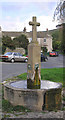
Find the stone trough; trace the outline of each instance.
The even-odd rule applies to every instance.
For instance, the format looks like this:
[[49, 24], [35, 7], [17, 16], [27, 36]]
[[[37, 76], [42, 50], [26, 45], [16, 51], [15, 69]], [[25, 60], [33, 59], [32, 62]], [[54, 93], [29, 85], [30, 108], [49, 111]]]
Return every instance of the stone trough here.
[[18, 81], [7, 83], [4, 85], [4, 98], [9, 101], [9, 102], [15, 106], [17, 105], [21, 105], [27, 107], [32, 110], [44, 110], [44, 109], [48, 110], [61, 109], [61, 96], [62, 84], [60, 83], [51, 82], [46, 80], [42, 80], [41, 83], [41, 88], [39, 89], [27, 89], [27, 80], [21, 80], [23, 81]]

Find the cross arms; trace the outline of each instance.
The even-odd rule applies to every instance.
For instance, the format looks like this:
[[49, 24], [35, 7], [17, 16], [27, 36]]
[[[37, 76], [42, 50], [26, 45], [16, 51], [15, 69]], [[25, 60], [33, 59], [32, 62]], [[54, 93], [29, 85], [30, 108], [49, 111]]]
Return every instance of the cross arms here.
[[40, 26], [40, 23], [34, 22], [29, 22], [29, 25], [31, 25], [34, 26], [32, 25]]

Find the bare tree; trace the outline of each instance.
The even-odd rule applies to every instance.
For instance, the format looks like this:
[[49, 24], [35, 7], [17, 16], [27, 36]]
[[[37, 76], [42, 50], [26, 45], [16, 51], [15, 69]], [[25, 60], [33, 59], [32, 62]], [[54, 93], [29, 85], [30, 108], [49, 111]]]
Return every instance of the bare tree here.
[[57, 25], [57, 26], [59, 29], [59, 38], [61, 41], [61, 50], [63, 53], [64, 55], [65, 53], [65, 0], [61, 0], [63, 1], [60, 0], [60, 3], [58, 4], [54, 12], [53, 20], [58, 20], [60, 24]]
[[57, 6], [54, 12], [53, 20], [57, 20], [61, 23], [65, 23], [65, 0], [64, 0], [60, 1], [60, 2]]

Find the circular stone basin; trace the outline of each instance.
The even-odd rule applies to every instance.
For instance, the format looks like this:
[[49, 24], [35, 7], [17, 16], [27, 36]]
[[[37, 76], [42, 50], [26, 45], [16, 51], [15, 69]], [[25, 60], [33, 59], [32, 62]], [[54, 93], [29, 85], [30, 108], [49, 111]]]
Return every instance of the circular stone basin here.
[[35, 111], [40, 110], [44, 109], [43, 110], [45, 109], [48, 110], [61, 109], [61, 96], [62, 84], [60, 83], [53, 82], [46, 80], [41, 80], [41, 88], [39, 89], [27, 89], [27, 80], [20, 80], [22, 81], [17, 81], [11, 82], [4, 84], [4, 98], [9, 101], [9, 102], [15, 106], [20, 105], [21, 105], [28, 108], [32, 110], [37, 110]]
[[[62, 86], [62, 84], [60, 83], [53, 82], [46, 80], [41, 80], [41, 88], [39, 89], [47, 89], [45, 90], [50, 89], [61, 88]], [[27, 89], [27, 80], [21, 80], [23, 81], [18, 81], [12, 82], [9, 84], [13, 87], [18, 88], [22, 88]]]

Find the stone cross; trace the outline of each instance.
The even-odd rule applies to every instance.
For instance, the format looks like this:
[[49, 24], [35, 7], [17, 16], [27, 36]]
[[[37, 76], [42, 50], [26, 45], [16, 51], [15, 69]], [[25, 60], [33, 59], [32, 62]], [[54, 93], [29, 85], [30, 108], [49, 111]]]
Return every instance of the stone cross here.
[[29, 25], [32, 25], [32, 40], [33, 42], [37, 42], [37, 31], [36, 26], [40, 26], [40, 23], [36, 22], [36, 17], [33, 17], [32, 20], [32, 22], [29, 22]]
[[28, 58], [27, 73], [27, 88], [30, 89], [40, 89], [41, 83], [41, 76], [40, 73], [41, 75], [40, 71], [41, 67], [40, 57], [41, 53], [40, 55], [41, 51], [41, 50], [40, 46], [37, 41], [37, 29], [36, 31], [37, 26], [41, 26], [39, 25], [41, 24], [36, 22], [36, 17], [33, 17], [32, 20], [32, 22], [29, 22], [29, 25], [32, 25], [32, 34], [33, 32], [32, 37], [32, 41], [28, 46]]

